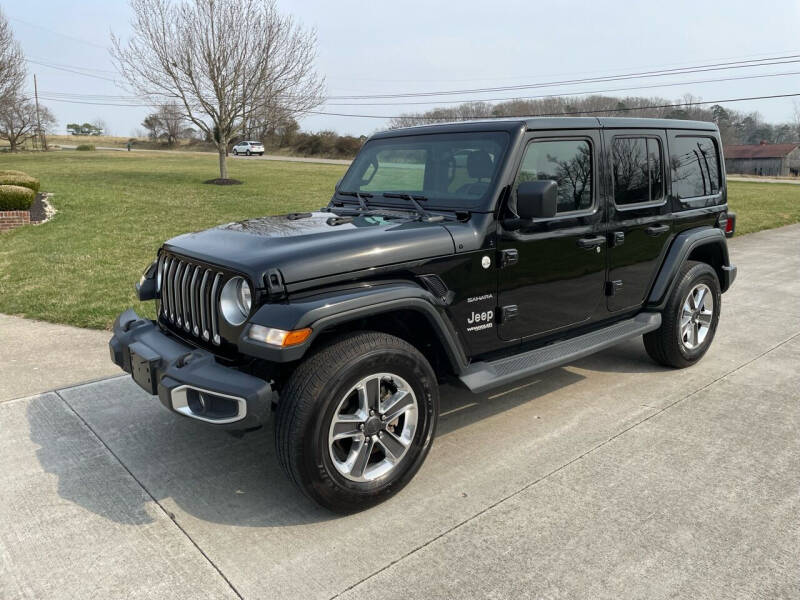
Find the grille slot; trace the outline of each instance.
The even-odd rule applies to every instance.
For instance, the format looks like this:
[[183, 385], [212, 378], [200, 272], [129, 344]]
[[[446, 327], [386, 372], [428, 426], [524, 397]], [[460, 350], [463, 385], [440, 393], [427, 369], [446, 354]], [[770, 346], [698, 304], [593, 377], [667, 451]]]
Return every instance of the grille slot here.
[[189, 262], [173, 255], [162, 255], [159, 265], [162, 278], [160, 313], [165, 321], [194, 336], [219, 346], [222, 342], [219, 330], [218, 303], [224, 274], [211, 268]]

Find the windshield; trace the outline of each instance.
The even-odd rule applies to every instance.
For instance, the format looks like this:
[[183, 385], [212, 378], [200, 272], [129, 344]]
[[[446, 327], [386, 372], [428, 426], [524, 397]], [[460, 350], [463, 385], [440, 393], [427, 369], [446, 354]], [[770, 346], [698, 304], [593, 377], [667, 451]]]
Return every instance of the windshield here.
[[367, 142], [337, 188], [343, 192], [372, 193], [371, 204], [386, 202], [381, 194], [411, 194], [427, 198], [426, 206], [469, 208], [483, 207], [494, 188], [495, 181], [509, 142], [509, 135], [504, 132], [470, 132], [421, 135], [377, 139]]

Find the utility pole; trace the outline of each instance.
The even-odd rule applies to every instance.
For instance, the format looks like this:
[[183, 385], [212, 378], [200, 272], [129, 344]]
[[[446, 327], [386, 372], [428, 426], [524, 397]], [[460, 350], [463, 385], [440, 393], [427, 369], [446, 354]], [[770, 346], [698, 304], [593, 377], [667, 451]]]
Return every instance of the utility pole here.
[[36, 109], [37, 125], [37, 132], [39, 136], [42, 149], [45, 151], [47, 150], [47, 146], [45, 134], [42, 130], [41, 126], [39, 110], [38, 93], [38, 88], [36, 74], [34, 74], [35, 105]]

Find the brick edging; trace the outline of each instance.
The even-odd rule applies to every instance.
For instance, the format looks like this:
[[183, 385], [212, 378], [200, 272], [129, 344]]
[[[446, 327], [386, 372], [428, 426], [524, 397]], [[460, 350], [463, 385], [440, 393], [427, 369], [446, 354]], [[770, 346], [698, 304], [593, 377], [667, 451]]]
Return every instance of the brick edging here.
[[8, 231], [31, 223], [30, 216], [30, 212], [27, 210], [13, 210], [9, 211], [0, 211], [0, 232]]

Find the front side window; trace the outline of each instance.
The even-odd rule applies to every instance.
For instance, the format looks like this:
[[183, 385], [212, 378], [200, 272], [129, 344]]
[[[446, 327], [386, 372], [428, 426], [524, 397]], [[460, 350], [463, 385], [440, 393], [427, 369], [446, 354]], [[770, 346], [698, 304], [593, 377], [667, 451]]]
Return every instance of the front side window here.
[[369, 193], [375, 198], [370, 202], [378, 202], [382, 193], [423, 195], [431, 206], [462, 207], [474, 207], [486, 202], [494, 189], [497, 177], [509, 143], [509, 135], [503, 132], [464, 132], [456, 133], [417, 135], [378, 139], [367, 142], [338, 186], [339, 191]]
[[593, 175], [591, 146], [588, 140], [548, 140], [531, 142], [526, 149], [513, 189], [515, 194], [519, 184], [526, 181], [553, 180], [558, 184], [558, 201], [557, 212], [561, 213], [587, 209], [592, 206], [592, 181]]
[[662, 200], [664, 194], [663, 183], [662, 153], [660, 142], [656, 138], [636, 137], [618, 137], [613, 140], [612, 149], [614, 187], [614, 200], [617, 205], [624, 205], [650, 202]]
[[670, 164], [672, 172], [672, 185], [673, 193], [680, 199], [687, 199], [714, 195], [720, 192], [720, 177], [719, 158], [716, 146], [712, 138], [695, 136], [678, 136], [670, 145]]

